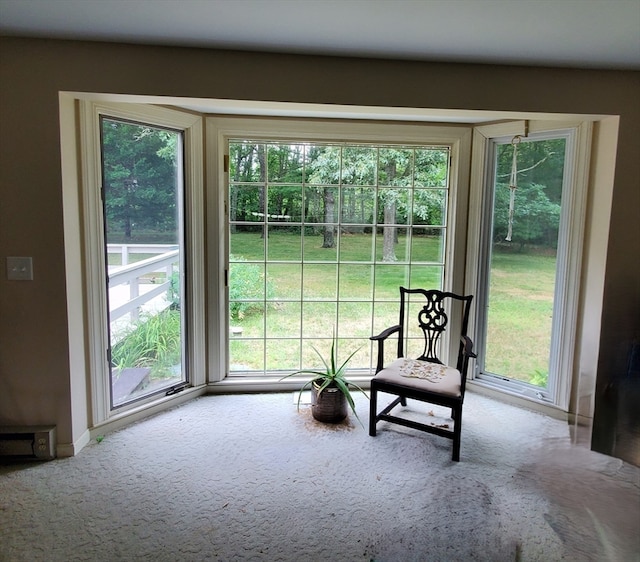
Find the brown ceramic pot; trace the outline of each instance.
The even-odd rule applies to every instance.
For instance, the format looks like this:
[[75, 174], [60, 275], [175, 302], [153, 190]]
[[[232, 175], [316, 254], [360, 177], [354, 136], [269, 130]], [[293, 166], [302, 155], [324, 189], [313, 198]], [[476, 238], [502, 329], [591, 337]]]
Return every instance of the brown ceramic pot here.
[[312, 389], [312, 414], [315, 419], [322, 422], [332, 423], [336, 423], [340, 422], [346, 418], [348, 414], [348, 405], [346, 397], [337, 387], [331, 386], [326, 387], [321, 393], [318, 393], [320, 386], [315, 382], [311, 385]]

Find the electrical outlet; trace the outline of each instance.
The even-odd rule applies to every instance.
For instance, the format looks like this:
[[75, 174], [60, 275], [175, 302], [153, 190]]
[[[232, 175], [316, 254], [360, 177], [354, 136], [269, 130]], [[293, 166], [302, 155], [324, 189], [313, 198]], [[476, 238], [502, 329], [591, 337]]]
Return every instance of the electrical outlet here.
[[33, 276], [32, 257], [6, 257], [7, 275], [7, 280], [33, 280]]

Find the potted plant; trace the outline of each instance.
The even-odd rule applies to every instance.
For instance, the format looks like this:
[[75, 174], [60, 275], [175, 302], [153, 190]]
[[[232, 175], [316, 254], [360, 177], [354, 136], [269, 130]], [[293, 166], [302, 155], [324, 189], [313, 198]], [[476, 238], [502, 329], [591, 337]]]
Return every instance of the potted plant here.
[[311, 346], [324, 364], [325, 370], [303, 369], [287, 375], [280, 380], [300, 374], [308, 374], [314, 377], [305, 383], [300, 390], [298, 400], [298, 410], [303, 391], [309, 387], [311, 388], [312, 402], [312, 414], [315, 420], [331, 423], [337, 423], [347, 418], [349, 406], [358, 420], [360, 420], [355, 409], [355, 404], [351, 392], [352, 388], [358, 390], [368, 397], [361, 387], [345, 378], [346, 367], [348, 363], [358, 350], [354, 351], [339, 367], [336, 353], [335, 337], [332, 342], [330, 360], [326, 360], [315, 346]]

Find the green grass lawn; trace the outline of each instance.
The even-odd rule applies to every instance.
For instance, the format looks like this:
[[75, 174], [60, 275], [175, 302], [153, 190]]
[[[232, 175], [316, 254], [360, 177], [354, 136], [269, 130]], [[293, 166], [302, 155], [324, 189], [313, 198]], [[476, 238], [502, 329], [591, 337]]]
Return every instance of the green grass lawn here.
[[[273, 295], [266, 308], [232, 321], [232, 325], [243, 328], [242, 336], [231, 338], [230, 349], [232, 371], [289, 370], [320, 363], [310, 344], [327, 351], [334, 325], [339, 325], [339, 355], [344, 358], [355, 349], [362, 347], [352, 362], [353, 366], [370, 367], [372, 349], [368, 337], [397, 322], [398, 286], [440, 287], [442, 267], [436, 264], [377, 263], [374, 271], [372, 260], [381, 258], [381, 248], [375, 248], [371, 234], [350, 234], [344, 237], [348, 246], [348, 262], [336, 267], [338, 250], [322, 248], [322, 236], [300, 236], [292, 234], [270, 233], [266, 244], [259, 231], [252, 233], [232, 233], [231, 238], [231, 253], [247, 260], [263, 261], [266, 254], [270, 259], [289, 260], [302, 263], [267, 264], [268, 277], [273, 284]], [[493, 261], [486, 370], [527, 382], [548, 370], [548, 364], [555, 269], [555, 256], [495, 252]], [[437, 260], [441, 253], [441, 240], [437, 237], [414, 238], [413, 248], [418, 261]], [[396, 257], [400, 260], [406, 255], [407, 240], [400, 236]], [[300, 333], [305, 340], [300, 350]], [[301, 351], [304, 365], [299, 365]], [[339, 293], [341, 303], [334, 302]]]
[[[345, 359], [353, 350], [360, 349], [350, 365], [369, 369], [375, 352], [368, 337], [397, 322], [399, 286], [431, 288], [441, 287], [443, 267], [437, 263], [442, 250], [440, 237], [414, 237], [412, 247], [418, 263], [409, 264], [400, 260], [406, 255], [407, 239], [400, 237], [396, 252], [397, 262], [381, 263], [381, 250], [371, 234], [348, 234], [339, 250], [322, 248], [322, 235], [300, 237], [290, 233], [270, 233], [266, 244], [259, 231], [231, 234], [231, 288], [240, 281], [244, 284], [258, 283], [257, 293], [244, 288], [231, 292], [239, 311], [231, 321], [233, 327], [242, 328], [242, 335], [232, 335], [230, 342], [231, 372], [289, 371], [305, 367], [322, 367], [312, 345], [325, 354], [329, 351], [334, 328], [338, 326], [338, 354]], [[485, 370], [514, 379], [544, 384], [548, 363], [556, 260], [554, 256], [522, 253], [508, 253], [498, 250], [493, 255], [488, 326], [488, 342], [485, 361]], [[348, 245], [348, 263], [337, 264], [338, 253]], [[265, 255], [281, 263], [266, 263], [266, 270], [269, 287], [265, 293]], [[256, 302], [242, 302], [248, 295]], [[389, 345], [389, 359], [395, 349]]]
[[485, 370], [519, 380], [540, 382], [539, 377], [548, 371], [556, 260], [555, 256], [549, 256], [530, 254], [516, 254], [496, 252], [493, 257], [490, 290], [490, 303], [488, 323], [488, 339], [485, 362]]

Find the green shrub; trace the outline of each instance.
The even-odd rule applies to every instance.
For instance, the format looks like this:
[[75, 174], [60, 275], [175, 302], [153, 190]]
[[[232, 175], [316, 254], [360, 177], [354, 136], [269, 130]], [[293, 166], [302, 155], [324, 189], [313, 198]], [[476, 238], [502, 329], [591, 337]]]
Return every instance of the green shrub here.
[[538, 386], [545, 388], [547, 387], [548, 376], [548, 372], [540, 369], [536, 369], [529, 380], [530, 384]]
[[174, 271], [170, 277], [169, 280], [170, 285], [168, 290], [167, 299], [171, 304], [170, 305], [171, 309], [176, 310], [180, 310], [180, 275], [178, 271]]
[[[275, 294], [273, 283], [265, 279], [263, 268], [257, 264], [247, 263], [243, 257], [230, 255], [229, 298], [230, 315], [232, 320], [239, 320], [252, 313], [261, 312], [264, 298], [270, 298]], [[246, 302], [252, 300], [256, 302]]]
[[132, 325], [122, 339], [113, 346], [111, 359], [113, 367], [121, 371], [126, 368], [148, 367], [152, 369], [152, 376], [161, 377], [171, 376], [171, 367], [181, 362], [181, 320], [179, 311], [169, 309], [154, 315], [145, 315]]

